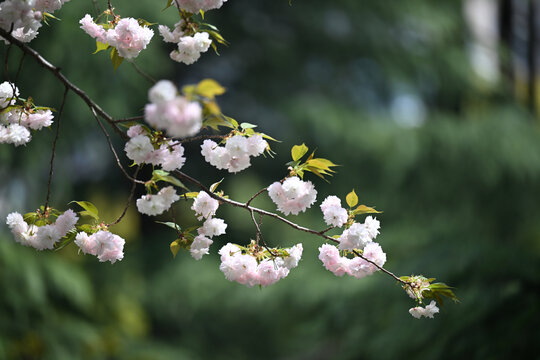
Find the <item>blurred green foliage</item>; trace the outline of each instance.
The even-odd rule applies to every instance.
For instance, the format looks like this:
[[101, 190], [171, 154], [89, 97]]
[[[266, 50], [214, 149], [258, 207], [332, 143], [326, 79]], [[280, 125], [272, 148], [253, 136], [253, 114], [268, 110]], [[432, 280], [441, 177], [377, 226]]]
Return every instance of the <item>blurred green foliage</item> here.
[[[540, 283], [540, 131], [536, 120], [514, 102], [506, 80], [488, 88], [471, 73], [466, 51], [467, 30], [462, 15], [461, 2], [348, 0], [274, 1], [230, 0], [220, 10], [206, 13], [207, 21], [218, 26], [232, 46], [220, 48], [220, 56], [206, 52], [197, 64], [187, 67], [168, 60], [170, 48], [157, 37], [135, 62], [155, 78], [170, 78], [183, 85], [212, 76], [229, 90], [219, 101], [225, 113], [241, 121], [258, 124], [260, 129], [283, 142], [273, 144], [277, 157], [257, 160], [247, 172], [232, 177], [200, 162], [196, 144], [187, 147], [186, 171], [209, 185], [225, 176], [222, 188], [233, 198], [246, 201], [255, 191], [284, 176], [292, 145], [303, 143], [341, 166], [328, 184], [312, 175], [321, 200], [332, 193], [342, 198], [354, 188], [361, 203], [383, 210], [380, 242], [388, 255], [387, 267], [398, 275], [423, 274], [455, 286], [460, 304], [446, 303], [434, 320], [414, 320], [406, 311], [414, 304], [393, 281], [380, 273], [365, 279], [338, 278], [323, 269], [317, 258], [319, 239], [294, 231], [268, 218], [261, 228], [271, 245], [305, 244], [303, 260], [287, 279], [261, 291], [226, 281], [218, 268], [217, 249], [226, 242], [248, 242], [255, 232], [243, 210], [221, 208], [218, 214], [230, 224], [227, 233], [212, 246], [213, 254], [198, 262], [182, 251], [174, 260], [168, 246], [175, 238], [174, 231], [132, 211], [115, 230], [127, 240], [125, 259], [112, 265], [78, 254], [74, 246], [55, 253], [39, 253], [14, 243], [5, 226], [0, 227], [0, 359], [457, 359], [538, 358]], [[43, 29], [32, 45], [115, 117], [138, 116], [146, 101], [149, 84], [125, 61], [114, 74], [107, 55], [91, 55], [96, 44], [78, 28], [77, 20], [93, 9], [92, 1], [70, 1], [57, 15], [63, 20]], [[98, 206], [101, 215], [112, 220], [121, 212], [129, 190], [127, 181], [116, 167], [103, 137], [84, 104], [70, 94], [62, 124], [52, 195], [53, 205], [63, 211], [71, 200], [90, 200]], [[31, 211], [44, 203], [52, 131], [41, 131], [24, 149], [0, 146], [0, 214]], [[58, 108], [62, 87], [27, 57], [18, 83], [22, 93], [32, 96], [37, 103]], [[176, 22], [173, 9], [162, 12], [155, 2], [112, 1], [119, 14], [171, 25]], [[316, 207], [294, 219], [300, 224], [322, 229], [322, 216]], [[178, 222], [189, 226], [197, 223], [187, 203], [180, 203], [175, 211]], [[11, 77], [18, 64], [20, 54], [14, 47], [8, 57]], [[263, 195], [253, 204], [272, 210], [274, 205]], [[115, 140], [117, 149], [124, 148], [120, 139]]]

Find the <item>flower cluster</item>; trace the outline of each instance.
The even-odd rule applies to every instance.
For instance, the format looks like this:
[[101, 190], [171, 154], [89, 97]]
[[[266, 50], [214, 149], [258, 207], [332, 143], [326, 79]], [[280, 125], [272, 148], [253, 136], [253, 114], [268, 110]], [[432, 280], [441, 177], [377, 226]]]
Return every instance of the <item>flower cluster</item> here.
[[118, 260], [123, 260], [123, 248], [125, 243], [124, 239], [117, 235], [113, 234], [108, 231], [101, 230], [89, 236], [86, 232], [80, 232], [76, 235], [75, 242], [79, 247], [83, 253], [97, 256], [100, 262], [104, 262], [109, 261], [113, 263]]
[[271, 199], [277, 206], [279, 211], [283, 212], [286, 215], [292, 214], [296, 215], [300, 212], [304, 212], [308, 208], [315, 202], [317, 193], [313, 185], [310, 181], [303, 181], [296, 177], [288, 177], [283, 183], [275, 182], [268, 187], [268, 192]]
[[[7, 0], [0, 3], [0, 27], [7, 31], [12, 30], [11, 35], [16, 39], [23, 42], [28, 42], [34, 39], [38, 34], [38, 30], [41, 26], [41, 22], [45, 13], [51, 13], [61, 8], [63, 4], [70, 0]], [[0, 37], [7, 44], [7, 40]]]
[[419, 306], [409, 309], [409, 313], [414, 317], [418, 319], [423, 316], [426, 317], [433, 318], [435, 314], [439, 312], [439, 308], [436, 306], [436, 302], [435, 301], [431, 301], [431, 303], [424, 308]]
[[5, 82], [0, 85], [0, 109], [4, 108], [4, 111], [0, 110], [0, 143], [8, 143], [17, 146], [28, 143], [31, 139], [31, 134], [29, 129], [38, 130], [42, 128], [51, 126], [53, 117], [51, 110], [47, 109], [38, 109], [20, 106], [14, 106], [16, 100], [14, 99], [20, 94], [18, 89], [13, 83]]
[[284, 249], [289, 256], [280, 256], [272, 258], [268, 258], [258, 261], [257, 258], [248, 253], [243, 253], [242, 249], [236, 244], [229, 243], [220, 249], [221, 261], [220, 269], [229, 281], [235, 281], [241, 284], [251, 287], [255, 285], [267, 286], [275, 283], [289, 274], [290, 270], [298, 265], [303, 251], [302, 244], [298, 244], [289, 249]]
[[176, 23], [172, 32], [166, 25], [159, 25], [159, 31], [164, 41], [177, 44], [177, 49], [172, 51], [170, 54], [170, 58], [175, 61], [183, 63], [187, 65], [193, 64], [195, 62], [200, 58], [200, 54], [207, 51], [212, 43], [207, 32], [197, 32], [191, 36], [184, 34], [183, 27], [185, 23], [182, 19], [180, 22]]
[[212, 237], [224, 234], [227, 226], [223, 219], [213, 218], [219, 206], [219, 202], [211, 197], [208, 193], [201, 191], [194, 200], [194, 202], [191, 208], [198, 215], [198, 220], [206, 219], [202, 227], [198, 228], [198, 236], [195, 237], [190, 247], [190, 253], [195, 259], [200, 260], [202, 256], [209, 253], [209, 247], [213, 242]]
[[105, 30], [102, 25], [96, 24], [90, 15], [86, 14], [79, 22], [82, 28], [86, 33], [100, 42], [114, 47], [122, 58], [128, 59], [132, 59], [138, 56], [141, 51], [146, 48], [154, 34], [152, 30], [145, 25], [141, 26], [137, 20], [133, 18], [124, 18], [119, 20], [115, 27]]
[[76, 213], [69, 209], [62, 214], [58, 216], [54, 223], [41, 226], [37, 226], [32, 224], [29, 225], [24, 219], [22, 215], [16, 212], [11, 213], [7, 216], [6, 223], [11, 230], [17, 242], [25, 246], [29, 246], [38, 250], [53, 249], [55, 243], [65, 236], [72, 230], [73, 230], [78, 220]]
[[207, 162], [219, 169], [227, 169], [230, 173], [235, 173], [243, 170], [250, 166], [250, 156], [256, 157], [262, 154], [268, 146], [268, 145], [261, 135], [256, 134], [247, 138], [241, 135], [236, 135], [226, 140], [225, 146], [219, 146], [216, 142], [206, 139], [201, 146], [201, 153]]
[[196, 13], [200, 11], [200, 10], [205, 11], [216, 9], [220, 8], [226, 0], [178, 0], [173, 2], [181, 9], [187, 11], [191, 13]]
[[204, 191], [200, 191], [194, 201], [191, 209], [195, 211], [196, 215], [200, 215], [197, 220], [202, 220], [202, 218], [210, 219], [214, 215], [217, 210], [219, 206], [219, 202], [211, 197], [209, 194]]
[[168, 171], [176, 170], [181, 168], [185, 162], [184, 149], [181, 144], [170, 141], [162, 142], [156, 150], [145, 129], [139, 125], [134, 125], [128, 131], [128, 135], [132, 138], [126, 143], [125, 147], [126, 155], [137, 164], [141, 164], [146, 163], [161, 166], [163, 170]]
[[190, 246], [190, 252], [191, 256], [197, 260], [201, 260], [202, 256], [209, 253], [209, 247], [213, 242], [212, 237], [221, 235], [225, 233], [227, 226], [223, 219], [209, 217], [204, 223], [202, 227], [198, 228], [198, 235], [194, 238], [192, 243]]
[[153, 195], [150, 194], [144, 195], [136, 201], [137, 208], [140, 213], [152, 216], [158, 215], [169, 209], [171, 205], [175, 202], [180, 198], [177, 194], [175, 190], [171, 185], [160, 190], [157, 194]]
[[379, 233], [380, 222], [374, 218], [369, 215], [365, 220], [363, 224], [359, 223], [354, 223], [347, 229], [343, 232], [339, 239], [340, 242], [339, 247], [340, 250], [344, 250], [363, 249], [365, 246], [373, 241]]
[[341, 207], [341, 200], [336, 196], [329, 196], [321, 203], [320, 207], [323, 213], [325, 223], [330, 226], [341, 227], [346, 223], [348, 219], [348, 215], [347, 210]]
[[342, 276], [345, 274], [358, 278], [362, 278], [373, 273], [379, 269], [373, 263], [377, 264], [381, 268], [386, 261], [386, 255], [378, 243], [372, 242], [364, 247], [363, 257], [356, 257], [351, 259], [340, 255], [339, 250], [335, 246], [328, 244], [323, 244], [319, 249], [319, 258], [323, 263], [324, 267], [328, 270], [332, 272], [337, 276]]
[[156, 129], [165, 130], [169, 136], [182, 138], [194, 135], [199, 132], [202, 125], [202, 108], [198, 102], [194, 102], [188, 101], [185, 97], [177, 95], [177, 90], [172, 82], [165, 80], [161, 80], [154, 85], [149, 91], [149, 99], [151, 103], [145, 106], [145, 121]]

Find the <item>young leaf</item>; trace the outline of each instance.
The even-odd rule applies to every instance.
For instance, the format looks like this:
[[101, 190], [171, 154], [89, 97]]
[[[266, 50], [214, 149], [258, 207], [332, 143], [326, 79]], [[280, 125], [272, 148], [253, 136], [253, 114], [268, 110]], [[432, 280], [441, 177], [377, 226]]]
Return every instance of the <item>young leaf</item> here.
[[350, 208], [351, 208], [357, 205], [358, 201], [358, 197], [353, 189], [346, 197], [346, 201]]
[[106, 43], [103, 43], [97, 40], [96, 41], [96, 49], [94, 53], [92, 54], [95, 54], [101, 51], [107, 50], [109, 47], [110, 46]]
[[99, 220], [99, 215], [98, 210], [96, 206], [90, 202], [86, 201], [73, 201], [69, 203], [75, 203], [82, 207], [85, 211], [81, 211], [79, 215], [86, 216], [90, 216], [97, 220]]
[[212, 79], [205, 79], [198, 83], [196, 88], [196, 92], [200, 95], [209, 99], [213, 99], [217, 96], [225, 93], [226, 89], [222, 86], [216, 81]]
[[292, 147], [291, 153], [293, 161], [297, 161], [298, 160], [307, 153], [308, 149], [308, 148], [303, 142], [302, 145], [296, 145]]
[[353, 211], [353, 215], [363, 214], [372, 213], [383, 213], [380, 211], [378, 211], [373, 208], [364, 205], [360, 205], [354, 210]]
[[221, 181], [215, 183], [210, 186], [210, 191], [213, 192], [214, 192], [224, 179], [219, 180]]
[[240, 124], [240, 127], [243, 129], [252, 129], [257, 127], [257, 125], [252, 124], [244, 122]]
[[181, 229], [179, 225], [175, 223], [171, 222], [164, 222], [156, 221], [156, 223], [162, 224], [167, 226], [175, 230], [180, 231], [181, 231]]
[[116, 71], [117, 69], [123, 61], [125, 59], [119, 55], [117, 50], [118, 49], [114, 48], [113, 49], [111, 52], [111, 61], [113, 65], [114, 70]]
[[179, 239], [175, 240], [176, 241], [171, 242], [170, 246], [171, 254], [172, 252], [174, 259], [176, 256], [181, 247], [179, 243]]

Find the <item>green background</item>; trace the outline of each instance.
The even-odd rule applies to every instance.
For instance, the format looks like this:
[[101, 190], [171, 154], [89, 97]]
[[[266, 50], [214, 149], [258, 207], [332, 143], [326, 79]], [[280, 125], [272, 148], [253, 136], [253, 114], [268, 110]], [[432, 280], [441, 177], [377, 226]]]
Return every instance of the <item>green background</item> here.
[[[207, 12], [205, 20], [218, 26], [231, 46], [219, 47], [220, 57], [210, 51], [191, 67], [173, 62], [167, 56], [174, 46], [162, 42], [155, 26], [155, 38], [134, 62], [153, 77], [172, 79], [179, 86], [214, 77], [229, 90], [218, 100], [224, 112], [242, 122], [258, 124], [260, 130], [282, 141], [271, 145], [277, 156], [255, 159], [249, 169], [233, 177], [202, 162], [197, 144], [186, 146], [187, 162], [183, 170], [209, 185], [225, 177], [222, 187], [232, 198], [245, 201], [259, 189], [285, 176], [292, 145], [303, 143], [341, 166], [329, 184], [307, 175], [316, 185], [319, 201], [308, 212], [290, 219], [313, 229], [325, 228], [318, 205], [328, 194], [343, 197], [354, 188], [362, 203], [382, 209], [380, 242], [388, 257], [386, 267], [399, 275], [424, 274], [454, 286], [461, 303], [446, 302], [434, 319], [413, 319], [407, 310], [415, 304], [391, 278], [379, 273], [364, 279], [338, 278], [323, 268], [317, 257], [320, 240], [267, 218], [262, 227], [265, 239], [273, 246], [289, 246], [302, 241], [305, 253], [299, 267], [285, 279], [265, 289], [249, 288], [227, 281], [219, 270], [218, 248], [228, 242], [245, 243], [256, 234], [247, 212], [222, 206], [216, 214], [228, 223], [227, 234], [216, 239], [210, 255], [197, 262], [183, 251], [174, 260], [168, 248], [176, 233], [131, 209], [123, 222], [111, 230], [126, 238], [125, 259], [112, 265], [78, 253], [74, 245], [57, 252], [38, 252], [15, 243], [5, 224], [0, 227], [0, 359], [485, 359], [538, 358], [540, 282], [540, 133], [537, 119], [513, 94], [518, 85], [504, 76], [490, 85], [474, 74], [466, 51], [471, 40], [460, 1], [294, 0], [291, 7], [286, 0], [228, 0], [220, 10]], [[32, 45], [114, 117], [140, 116], [150, 85], [125, 61], [115, 73], [106, 54], [91, 55], [96, 45], [77, 25], [85, 13], [95, 14], [91, 1], [71, 1], [54, 14], [62, 19], [42, 28]], [[64, 211], [72, 199], [94, 201], [106, 221], [112, 221], [122, 212], [130, 186], [115, 164], [102, 133], [85, 104], [71, 93], [63, 116], [51, 195], [53, 206]], [[49, 157], [54, 131], [43, 129], [24, 147], [0, 145], [0, 215], [33, 211], [45, 202]], [[37, 104], [59, 108], [63, 89], [56, 79], [26, 56], [18, 83], [22, 96], [32, 96]], [[117, 14], [170, 25], [176, 22], [174, 9], [162, 10], [167, 2], [114, 0]], [[186, 202], [175, 207], [177, 220], [186, 225], [198, 223]], [[14, 46], [9, 51], [9, 75], [14, 78], [21, 54]], [[266, 195], [253, 204], [273, 211], [274, 207]], [[1, 45], [1, 59], [6, 59], [8, 47]], [[117, 150], [123, 149], [122, 139], [114, 138]], [[505, 49], [501, 46], [501, 64], [506, 65]]]

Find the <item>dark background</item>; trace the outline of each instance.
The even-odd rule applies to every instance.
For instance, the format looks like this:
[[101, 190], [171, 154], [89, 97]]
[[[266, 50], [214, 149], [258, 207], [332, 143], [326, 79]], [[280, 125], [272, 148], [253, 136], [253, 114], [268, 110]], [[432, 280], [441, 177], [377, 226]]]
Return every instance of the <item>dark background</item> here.
[[[210, 51], [191, 67], [173, 62], [167, 57], [173, 46], [162, 42], [158, 34], [134, 62], [156, 79], [168, 78], [182, 85], [213, 77], [229, 89], [219, 101], [224, 112], [242, 122], [251, 122], [281, 142], [272, 144], [276, 158], [257, 158], [250, 169], [232, 177], [201, 162], [197, 144], [186, 148], [188, 159], [184, 170], [208, 185], [224, 177], [223, 188], [232, 198], [245, 201], [259, 189], [285, 176], [291, 146], [304, 142], [319, 155], [341, 165], [329, 184], [310, 176], [318, 191], [318, 204], [292, 220], [317, 230], [324, 227], [318, 205], [328, 195], [344, 197], [353, 187], [363, 204], [378, 207], [382, 226], [378, 240], [389, 257], [385, 267], [399, 275], [422, 274], [453, 285], [461, 303], [446, 302], [434, 319], [413, 319], [407, 311], [414, 304], [392, 279], [379, 273], [364, 279], [338, 278], [324, 269], [317, 258], [320, 239], [297, 232], [269, 218], [263, 223], [264, 238], [273, 246], [288, 246], [302, 241], [305, 251], [300, 265], [283, 281], [262, 290], [228, 282], [219, 270], [218, 248], [227, 242], [245, 243], [256, 234], [246, 212], [221, 206], [217, 214], [229, 224], [226, 234], [215, 241], [210, 255], [197, 262], [183, 251], [174, 260], [168, 248], [175, 232], [130, 209], [125, 221], [111, 230], [126, 238], [125, 259], [112, 265], [78, 253], [75, 245], [58, 252], [40, 252], [15, 244], [5, 225], [0, 225], [0, 359], [485, 359], [538, 358], [540, 282], [540, 137], [537, 112], [537, 1], [478, 1], [488, 7], [469, 8], [474, 1], [292, 0], [228, 0], [220, 10], [207, 12], [205, 20], [218, 26], [231, 45], [219, 48], [220, 57]], [[96, 44], [77, 25], [85, 13], [95, 14], [91, 1], [70, 1], [55, 15], [62, 19], [42, 28], [32, 45], [114, 117], [140, 116], [150, 85], [126, 62], [115, 73], [106, 54], [91, 55]], [[97, 124], [83, 102], [70, 93], [62, 123], [52, 189], [52, 206], [64, 211], [72, 199], [94, 201], [105, 220], [113, 221], [122, 211], [130, 185], [116, 166]], [[26, 147], [0, 146], [0, 213], [33, 211], [45, 202], [49, 155], [54, 131], [44, 129]], [[27, 56], [18, 83], [22, 96], [32, 96], [37, 104], [59, 108], [63, 86]], [[167, 2], [114, 0], [117, 13], [171, 26], [176, 22], [174, 9], [161, 11]], [[182, 203], [174, 211], [182, 224], [197, 224], [188, 204]], [[476, 34], [471, 17], [495, 26], [490, 36]], [[8, 63], [13, 78], [22, 53], [16, 48], [10, 49]], [[273, 210], [269, 197], [263, 195], [254, 205]], [[122, 139], [114, 138], [117, 150], [123, 149]], [[6, 59], [7, 46], [0, 47], [1, 58]]]

